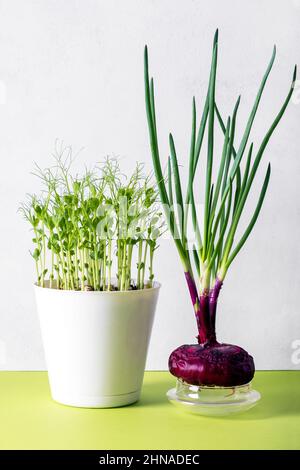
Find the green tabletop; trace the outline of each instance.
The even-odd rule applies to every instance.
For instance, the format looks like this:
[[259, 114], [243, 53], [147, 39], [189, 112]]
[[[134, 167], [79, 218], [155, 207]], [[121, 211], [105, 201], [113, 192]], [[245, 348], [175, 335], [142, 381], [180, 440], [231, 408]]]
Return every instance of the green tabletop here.
[[224, 418], [211, 418], [188, 414], [177, 409], [166, 400], [166, 391], [174, 386], [175, 380], [166, 372], [146, 372], [143, 390], [141, 401], [128, 407], [113, 409], [88, 409], [72, 408], [51, 401], [46, 372], [0, 372], [0, 449], [192, 449], [300, 449], [300, 371], [256, 372], [254, 386], [263, 396], [257, 407], [243, 414]]

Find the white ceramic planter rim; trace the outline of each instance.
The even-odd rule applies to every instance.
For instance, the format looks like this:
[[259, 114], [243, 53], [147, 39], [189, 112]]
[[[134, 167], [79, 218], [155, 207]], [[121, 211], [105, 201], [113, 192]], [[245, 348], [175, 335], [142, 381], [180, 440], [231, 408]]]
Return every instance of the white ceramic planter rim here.
[[[161, 288], [161, 283], [154, 281], [152, 287], [148, 287], [143, 289], [119, 290], [107, 291], [109, 290], [98, 290], [84, 291], [80, 290], [62, 289], [58, 289], [55, 287], [49, 287], [48, 285], [44, 286], [40, 286], [36, 283], [34, 283], [34, 288], [56, 292], [68, 294], [85, 295], [92, 295], [107, 294], [105, 295], [111, 294], [113, 295], [124, 294], [124, 293], [132, 295], [140, 293], [145, 293], [145, 291], [152, 291]], [[51, 282], [47, 279], [44, 283], [48, 284]]]

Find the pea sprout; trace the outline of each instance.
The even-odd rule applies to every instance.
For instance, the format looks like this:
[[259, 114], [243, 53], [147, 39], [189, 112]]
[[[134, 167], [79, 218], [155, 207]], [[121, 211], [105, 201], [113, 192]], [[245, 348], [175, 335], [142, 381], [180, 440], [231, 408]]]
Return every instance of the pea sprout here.
[[71, 171], [73, 159], [71, 147], [64, 147], [54, 154], [55, 162], [54, 166], [43, 170], [36, 164], [34, 174], [42, 181], [43, 189], [40, 195], [28, 195], [26, 202], [21, 205], [20, 210], [32, 229], [34, 247], [31, 253], [35, 263], [37, 286], [69, 290], [87, 290], [102, 291], [144, 289], [152, 286], [154, 278], [153, 265], [154, 253], [158, 247], [157, 240], [164, 230], [164, 224], [158, 203], [158, 193], [153, 184], [152, 175], [145, 176], [143, 165], [139, 162], [129, 178], [122, 174], [117, 159], [108, 157], [102, 164], [98, 165], [91, 171], [86, 170], [82, 176], [73, 175]]

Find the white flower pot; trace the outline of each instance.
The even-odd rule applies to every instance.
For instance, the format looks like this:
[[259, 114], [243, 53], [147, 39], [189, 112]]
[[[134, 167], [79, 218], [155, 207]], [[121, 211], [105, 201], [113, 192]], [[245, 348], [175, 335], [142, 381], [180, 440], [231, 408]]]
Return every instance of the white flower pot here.
[[34, 286], [52, 397], [55, 401], [68, 405], [82, 407], [116, 407], [130, 404], [138, 400], [140, 395], [147, 353], [160, 285], [156, 282], [153, 288], [119, 292], [97, 292], [67, 291]]

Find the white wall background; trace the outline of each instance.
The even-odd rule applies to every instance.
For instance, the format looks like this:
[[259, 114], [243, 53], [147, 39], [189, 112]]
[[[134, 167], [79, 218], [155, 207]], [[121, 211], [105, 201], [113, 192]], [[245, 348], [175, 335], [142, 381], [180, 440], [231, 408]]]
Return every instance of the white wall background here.
[[[230, 112], [238, 93], [242, 94], [239, 122], [242, 127], [252, 103], [261, 77], [269, 60], [274, 42], [278, 45], [278, 54], [256, 123], [255, 136], [260, 139], [281, 105], [289, 86], [293, 65], [300, 59], [300, 0], [223, 0], [176, 0], [0, 0], [0, 224], [0, 367], [4, 369], [43, 369], [45, 365], [32, 288], [34, 267], [28, 252], [31, 236], [25, 223], [16, 210], [26, 192], [38, 192], [38, 183], [30, 174], [35, 160], [43, 167], [51, 163], [50, 155], [57, 137], [72, 144], [75, 150], [85, 146], [79, 163], [93, 164], [107, 154], [121, 155], [124, 170], [131, 168], [136, 160], [144, 161], [151, 170], [143, 93], [143, 46], [149, 44], [151, 68], [156, 78], [158, 116], [162, 155], [167, 155], [167, 137], [170, 130], [174, 130], [184, 175], [186, 171], [189, 143], [192, 94], [196, 94], [198, 105], [203, 99], [207, 83], [213, 34], [216, 27], [220, 29], [220, 52], [217, 99], [225, 115]], [[221, 295], [218, 316], [218, 332], [223, 341], [239, 343], [254, 355], [258, 369], [291, 369], [300, 367], [292, 359], [292, 342], [300, 338], [300, 244], [300, 204], [299, 200], [300, 152], [300, 106], [294, 98], [266, 153], [263, 164], [272, 161], [272, 180], [260, 220], [246, 248], [233, 265]], [[193, 315], [177, 255], [171, 242], [164, 240], [156, 262], [156, 277], [163, 282], [148, 361], [149, 369], [166, 369], [169, 351], [185, 342], [192, 342], [196, 333]]]

